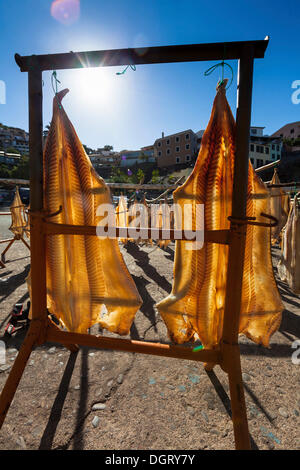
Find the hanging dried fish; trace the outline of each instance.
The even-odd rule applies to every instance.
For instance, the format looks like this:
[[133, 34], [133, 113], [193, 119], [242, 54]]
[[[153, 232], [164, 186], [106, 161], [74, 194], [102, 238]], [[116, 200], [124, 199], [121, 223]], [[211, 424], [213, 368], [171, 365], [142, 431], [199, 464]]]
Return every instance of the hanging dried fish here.
[[[171, 294], [157, 305], [158, 310], [166, 324], [170, 337], [174, 342], [182, 343], [199, 338], [205, 347], [212, 348], [219, 344], [222, 333], [225, 299], [228, 256], [228, 246], [214, 243], [205, 243], [201, 249], [191, 250], [187, 248], [191, 241], [176, 240], [173, 288]], [[201, 148], [193, 171], [185, 183], [173, 192], [174, 202], [180, 205], [183, 211], [185, 204], [192, 204], [192, 227], [195, 231], [196, 204], [204, 204], [204, 230], [230, 229], [228, 218], [231, 214], [235, 147], [235, 122], [225, 95], [225, 83], [218, 88], [208, 126], [203, 136]], [[279, 326], [283, 307], [274, 278], [270, 250], [270, 229], [265, 227], [249, 225], [247, 229], [240, 323], [239, 331], [258, 343], [268, 346], [270, 337]], [[247, 199], [247, 216], [256, 217], [258, 221], [264, 221], [260, 214], [269, 212], [268, 190], [256, 174], [249, 162], [249, 175]]]
[[[270, 202], [270, 214], [275, 217], [278, 221], [278, 225], [271, 228], [271, 239], [273, 245], [279, 240], [281, 232], [287, 221], [288, 216], [289, 212], [289, 195], [283, 190], [279, 187], [270, 187], [270, 194], [271, 197]], [[270, 184], [276, 185], [280, 184], [280, 180], [276, 169], [275, 167], [272, 179]]]
[[[157, 227], [160, 228], [168, 229], [172, 228], [171, 225], [171, 211], [166, 199], [165, 198], [163, 205], [160, 201], [159, 208], [157, 214]], [[170, 240], [165, 239], [163, 240], [159, 240], [157, 243], [160, 248], [165, 249], [166, 249], [170, 242]]]
[[[127, 334], [137, 311], [142, 302], [135, 285], [125, 265], [116, 240], [94, 236], [64, 235], [47, 236], [46, 262], [47, 266], [47, 303], [49, 311], [57, 317], [68, 330], [75, 332], [84, 332], [95, 323], [99, 323], [103, 328], [122, 335]], [[102, 204], [111, 204], [110, 192], [103, 179], [98, 176], [91, 164], [76, 133], [61, 104], [62, 99], [69, 90], [64, 90], [56, 95], [53, 104], [53, 116], [44, 151], [44, 207], [46, 212], [53, 214], [62, 206], [62, 211], [50, 219], [59, 224], [85, 225], [94, 226], [98, 225], [97, 208]]]
[[[118, 227], [127, 227], [128, 225], [128, 212], [127, 201], [123, 195], [121, 195], [119, 199], [119, 201], [118, 205], [116, 209], [116, 223]], [[128, 242], [128, 238], [119, 238], [120, 242], [124, 244]]]
[[21, 238], [26, 232], [27, 227], [27, 223], [24, 204], [22, 202], [19, 191], [17, 186], [15, 194], [14, 199], [10, 207], [11, 215], [11, 225], [9, 229], [16, 237]]
[[292, 206], [289, 215], [287, 223], [283, 230], [282, 243], [282, 251], [280, 260], [278, 264], [278, 273], [282, 281], [287, 282], [291, 290], [296, 294], [300, 294], [300, 199], [299, 201], [300, 193], [298, 193], [294, 198]]

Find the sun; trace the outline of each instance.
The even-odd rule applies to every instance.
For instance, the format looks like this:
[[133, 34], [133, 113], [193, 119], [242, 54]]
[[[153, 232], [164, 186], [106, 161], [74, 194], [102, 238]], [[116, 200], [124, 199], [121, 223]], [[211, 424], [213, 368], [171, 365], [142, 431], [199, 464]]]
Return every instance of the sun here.
[[83, 100], [90, 105], [95, 106], [108, 105], [113, 99], [113, 89], [112, 84], [111, 75], [108, 71], [101, 68], [85, 68], [77, 71], [78, 75], [76, 77], [76, 85], [77, 96], [79, 96], [81, 100]]

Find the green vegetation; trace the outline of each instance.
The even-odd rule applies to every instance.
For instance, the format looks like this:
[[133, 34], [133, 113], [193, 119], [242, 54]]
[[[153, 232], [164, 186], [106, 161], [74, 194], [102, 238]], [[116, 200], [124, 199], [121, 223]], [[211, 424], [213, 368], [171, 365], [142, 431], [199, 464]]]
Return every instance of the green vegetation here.
[[22, 156], [21, 156], [19, 165], [11, 167], [11, 166], [1, 163], [0, 166], [0, 177], [3, 178], [25, 179], [29, 179], [29, 157], [26, 155]]

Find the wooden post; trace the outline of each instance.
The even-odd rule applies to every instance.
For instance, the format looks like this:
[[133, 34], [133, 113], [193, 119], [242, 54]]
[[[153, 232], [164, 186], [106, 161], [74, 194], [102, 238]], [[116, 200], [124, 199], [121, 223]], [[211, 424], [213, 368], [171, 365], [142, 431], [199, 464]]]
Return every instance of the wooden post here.
[[30, 168], [30, 186], [31, 190], [30, 199], [30, 205], [32, 213], [30, 218], [31, 228], [31, 296], [32, 318], [29, 330], [17, 356], [8, 378], [1, 394], [0, 401], [0, 427], [1, 427], [13, 398], [31, 352], [35, 344], [39, 344], [43, 342], [46, 332], [47, 319], [46, 302], [46, 271], [45, 248], [45, 236], [42, 229], [42, 222], [41, 218], [38, 214], [43, 208], [43, 142], [42, 131], [43, 127], [42, 122], [42, 74], [40, 70], [32, 68], [29, 72], [29, 130]]
[[[244, 258], [246, 235], [246, 225], [240, 224], [236, 221], [232, 221], [230, 229], [231, 233], [229, 252], [223, 332], [221, 347], [223, 359], [222, 367], [228, 374], [230, 389], [232, 412], [236, 449], [250, 449], [250, 442], [240, 360], [240, 354], [238, 342], [239, 324], [241, 301]], [[236, 152], [234, 170], [233, 197], [232, 204], [232, 216], [236, 219], [245, 218], [246, 212], [249, 156], [249, 142], [251, 115], [252, 85], [253, 75], [253, 50], [251, 46], [246, 46], [239, 61], [237, 110], [236, 125]]]

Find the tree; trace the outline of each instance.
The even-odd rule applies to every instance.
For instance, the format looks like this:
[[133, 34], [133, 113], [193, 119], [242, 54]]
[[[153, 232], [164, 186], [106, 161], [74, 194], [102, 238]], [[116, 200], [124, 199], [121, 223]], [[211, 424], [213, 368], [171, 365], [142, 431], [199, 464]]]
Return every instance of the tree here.
[[110, 151], [113, 150], [113, 146], [109, 145], [106, 145], [102, 148], [106, 151]]
[[137, 173], [137, 177], [139, 184], [143, 184], [145, 177], [145, 175], [142, 169], [138, 169]]
[[158, 183], [159, 179], [159, 171], [158, 169], [154, 169], [152, 172], [152, 176], [151, 181], [153, 183]]
[[19, 154], [19, 151], [13, 147], [9, 147], [7, 148], [6, 149], [6, 153], [10, 153]]

